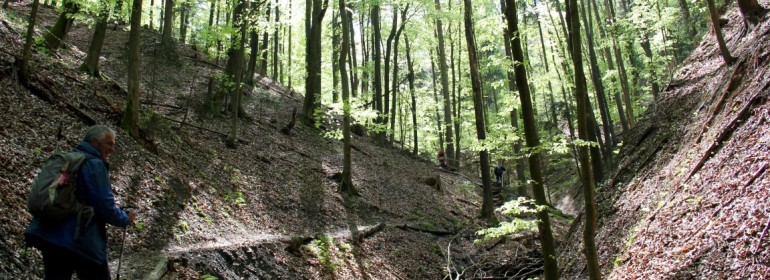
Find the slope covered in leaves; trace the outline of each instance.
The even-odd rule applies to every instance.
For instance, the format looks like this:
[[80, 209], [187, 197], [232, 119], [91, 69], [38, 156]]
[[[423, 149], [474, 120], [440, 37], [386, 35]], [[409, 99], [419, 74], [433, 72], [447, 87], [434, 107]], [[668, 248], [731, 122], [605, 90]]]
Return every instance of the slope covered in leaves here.
[[[726, 21], [722, 28], [729, 48], [736, 61], [728, 66], [721, 58], [713, 31], [706, 36], [637, 125], [625, 136], [618, 169], [607, 183], [598, 190], [599, 216], [597, 240], [601, 265], [608, 279], [765, 279], [770, 277], [770, 236], [767, 229], [770, 224], [770, 178], [768, 168], [770, 163], [770, 18], [765, 14], [758, 26], [746, 27], [734, 2], [723, 16]], [[574, 227], [569, 242], [561, 249], [564, 276], [585, 277], [581, 239], [583, 220], [580, 225]], [[770, 6], [769, 1], [758, 1], [765, 7]]]
[[[392, 148], [383, 148], [362, 135], [353, 137], [353, 180], [361, 195], [347, 198], [337, 193], [335, 175], [341, 171], [342, 141], [321, 137], [322, 130], [297, 125], [288, 136], [279, 131], [290, 119], [292, 109], [301, 106], [300, 97], [268, 80], [248, 92], [246, 110], [251, 120], [243, 121], [238, 149], [226, 149], [223, 141], [231, 120], [206, 117], [204, 104], [210, 79], [222, 69], [187, 46], [179, 46], [177, 60], [169, 62], [153, 58], [158, 33], [142, 30], [142, 139], [132, 139], [119, 130], [115, 153], [111, 159], [111, 180], [120, 205], [135, 205], [139, 224], [127, 234], [122, 274], [132, 279], [152, 275], [169, 279], [195, 279], [209, 273], [222, 279], [251, 278], [315, 279], [333, 277], [351, 279], [437, 279], [449, 272], [452, 257], [485, 254], [485, 248], [471, 245], [477, 225], [475, 219], [481, 204], [477, 185], [462, 176], [437, 171], [434, 164]], [[38, 169], [49, 154], [76, 145], [85, 129], [93, 122], [116, 126], [125, 104], [126, 33], [122, 25], [108, 31], [102, 59], [103, 72], [113, 80], [104, 81], [90, 78], [76, 70], [83, 58], [93, 31], [76, 20], [64, 48], [51, 55], [33, 51], [31, 84], [24, 88], [15, 81], [12, 65], [23, 44], [22, 36], [29, 8], [21, 1], [0, 14], [0, 150], [0, 222], [0, 279], [40, 278], [42, 265], [38, 251], [23, 247], [22, 233], [30, 217], [26, 210], [27, 191]], [[525, 248], [513, 241], [497, 246], [506, 256], [505, 263], [520, 257], [530, 259], [535, 246]], [[109, 226], [110, 250], [113, 272], [116, 267], [122, 231]], [[350, 232], [366, 231], [384, 223], [385, 228], [367, 237], [358, 246], [351, 246]], [[57, 17], [51, 8], [41, 8], [38, 35]], [[427, 178], [440, 176], [443, 186], [439, 191], [425, 184]], [[294, 240], [306, 245], [297, 250], [285, 250]], [[338, 127], [333, 122], [325, 125], [332, 130]], [[485, 257], [493, 263], [500, 258]], [[60, 129], [63, 139], [55, 138]]]

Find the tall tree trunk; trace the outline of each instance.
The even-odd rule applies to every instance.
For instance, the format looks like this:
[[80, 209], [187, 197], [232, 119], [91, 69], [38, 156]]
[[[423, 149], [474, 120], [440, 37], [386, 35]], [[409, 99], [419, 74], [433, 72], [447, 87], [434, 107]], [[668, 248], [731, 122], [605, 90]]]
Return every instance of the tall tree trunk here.
[[135, 139], [139, 139], [139, 127], [138, 123], [139, 115], [139, 84], [140, 52], [140, 38], [141, 20], [142, 0], [133, 0], [130, 24], [128, 58], [128, 70], [127, 87], [128, 93], [126, 106], [122, 117], [121, 126]]
[[[598, 257], [595, 243], [596, 219], [595, 188], [592, 169], [590, 162], [588, 147], [584, 145], [578, 147], [580, 163], [582, 171], [582, 181], [585, 200], [585, 211], [584, 250], [590, 279], [601, 279], [601, 272], [598, 261]], [[582, 62], [582, 56], [580, 40], [580, 26], [578, 14], [577, 0], [568, 0], [568, 15], [570, 27], [570, 39], [573, 47], [572, 52], [572, 61], [574, 66], [577, 106], [578, 133], [581, 140], [585, 141], [589, 141], [589, 109], [587, 89]]]
[[687, 0], [678, 0], [679, 5], [682, 18], [687, 27], [687, 32], [689, 36], [690, 44], [697, 44], [696, 36], [697, 32], [695, 28], [695, 22], [691, 18], [691, 17], [688, 5]]
[[[392, 118], [391, 115], [391, 98], [392, 92], [390, 80], [391, 57], [393, 41], [394, 40], [396, 31], [398, 27], [398, 8], [394, 5], [392, 8], [393, 12], [391, 30], [388, 36], [385, 47], [384, 68], [384, 113], [384, 119], [383, 124], [387, 126]], [[386, 135], [390, 135], [392, 133], [386, 133]]]
[[[371, 43], [373, 51], [372, 58], [374, 62], [374, 76], [373, 85], [374, 89], [373, 104], [375, 109], [378, 113], [378, 117], [375, 123], [382, 124], [383, 122], [383, 115], [386, 113], [383, 109], [382, 75], [381, 64], [382, 57], [381, 44], [382, 39], [381, 36], [380, 13], [380, 5], [373, 5], [371, 9], [371, 14], [370, 18], [373, 30], [373, 39]], [[385, 134], [382, 132], [376, 132], [374, 137], [379, 143], [384, 143], [385, 139]]]
[[443, 128], [441, 118], [439, 111], [439, 103], [440, 103], [437, 91], [438, 86], [437, 81], [437, 75], [435, 63], [435, 57], [431, 49], [430, 53], [431, 61], [431, 74], [432, 80], [433, 98], [436, 103], [435, 112], [435, 118], [437, 122], [437, 130], [439, 141], [439, 149], [441, 150], [444, 146]]
[[239, 114], [241, 105], [242, 87], [241, 85], [242, 79], [245, 43], [242, 39], [246, 37], [246, 33], [247, 27], [245, 21], [241, 21], [245, 4], [245, 0], [239, 0], [236, 4], [233, 13], [233, 28], [239, 31], [236, 36], [231, 37], [231, 46], [228, 52], [228, 62], [225, 71], [225, 75], [235, 84], [229, 89], [232, 101], [232, 105], [231, 109], [232, 117], [231, 131], [226, 141], [226, 145], [231, 148], [236, 148], [238, 129]]
[[275, 82], [281, 78], [278, 75], [279, 61], [278, 57], [279, 51], [279, 45], [280, 39], [279, 41], [278, 31], [280, 26], [279, 22], [280, 16], [280, 10], [278, 4], [278, 0], [274, 5], [274, 22], [273, 41], [272, 64], [272, 76]]
[[[370, 56], [373, 52], [367, 47], [371, 44], [367, 44], [366, 35], [366, 31], [365, 22], [368, 23], [368, 21], [365, 21], [365, 14], [363, 11], [359, 17], [359, 25], [361, 29], [360, 36], [360, 40], [362, 48], [362, 66], [368, 66]], [[360, 81], [361, 89], [361, 95], [363, 96], [369, 93], [370, 77], [369, 71], [364, 70], [361, 74], [361, 83]]]
[[350, 52], [349, 61], [351, 77], [351, 94], [354, 99], [358, 97], [357, 91], [359, 82], [358, 69], [357, 55], [355, 37], [355, 31], [353, 27], [353, 6], [348, 6], [347, 16], [348, 22], [348, 26], [350, 42]]
[[332, 30], [332, 76], [333, 80], [332, 93], [332, 102], [335, 103], [339, 102], [339, 81], [340, 77], [338, 69], [339, 69], [339, 58], [341, 50], [340, 47], [340, 24], [341, 24], [338, 20], [338, 15], [337, 11], [332, 11], [332, 20], [331, 24]]
[[180, 5], [179, 15], [180, 13], [179, 22], [180, 20], [179, 37], [179, 43], [181, 44], [185, 44], [186, 40], [187, 33], [187, 29], [189, 18], [189, 4], [184, 2]]
[[174, 0], [165, 0], [165, 8], [163, 24], [163, 29], [161, 39], [161, 56], [167, 59], [171, 59], [175, 51], [175, 45], [173, 41], [172, 35], [173, 29], [174, 7]]
[[52, 28], [44, 36], [44, 41], [46, 46], [49, 51], [54, 52], [59, 49], [66, 38], [66, 36], [74, 20], [74, 15], [78, 12], [79, 8], [74, 0], [66, 0], [63, 5], [63, 9], [56, 22]]
[[[516, 190], [519, 196], [526, 196], [527, 193], [526, 188], [525, 159], [521, 155], [521, 146], [520, 141], [515, 141], [513, 145], [514, 156], [516, 156], [516, 176], [518, 181]], [[510, 32], [506, 31], [507, 25], [503, 27], [504, 44], [506, 56], [513, 62], [514, 58], [512, 54]], [[519, 114], [516, 106], [514, 106], [510, 112], [511, 124], [517, 134], [520, 134], [519, 118]], [[512, 93], [517, 92], [516, 80], [513, 71], [506, 71], [508, 80], [508, 90]], [[506, 5], [506, 0], [500, 0], [501, 12], [503, 15], [503, 21], [505, 22]]]
[[38, 0], [33, 0], [28, 24], [26, 33], [25, 38], [25, 42], [21, 60], [17, 60], [17, 66], [18, 70], [19, 80], [22, 85], [28, 85], [30, 80], [30, 76], [29, 65], [32, 58], [31, 54], [32, 46], [35, 43], [34, 38], [34, 32], [38, 10], [40, 5]]
[[[150, 0], [149, 15], [149, 26], [151, 30], [154, 30], [154, 4], [155, 6], [154, 0]], [[213, 14], [213, 7], [214, 3], [212, 0], [211, 5], [211, 11]]]
[[731, 64], [736, 58], [732, 57], [727, 47], [724, 39], [722, 34], [721, 27], [719, 23], [719, 16], [715, 7], [714, 0], [706, 0], [708, 7], [712, 23], [718, 44], [721, 55], [726, 64]]
[[[450, 168], [458, 168], [458, 162], [455, 156], [453, 136], [452, 109], [450, 103], [448, 73], [448, 68], [446, 60], [445, 43], [442, 21], [439, 17], [436, 21], [438, 44], [438, 50], [437, 57], [439, 64], [441, 86], [441, 90], [443, 98], [444, 108], [445, 141], [446, 146], [445, 153], [447, 164]], [[434, 0], [437, 11], [441, 12], [440, 0]]]
[[409, 88], [411, 100], [411, 113], [412, 119], [413, 147], [412, 154], [417, 155], [419, 150], [418, 146], [419, 140], [418, 142], [417, 121], [416, 111], [417, 103], [416, 105], [415, 86], [415, 76], [412, 58], [411, 57], [411, 48], [409, 38], [405, 33], [405, 41], [406, 53], [408, 72], [408, 76]]
[[[530, 95], [529, 85], [525, 68], [523, 63], [524, 59], [520, 36], [513, 36], [519, 32], [517, 19], [516, 4], [514, 0], [506, 0], [506, 7], [505, 16], [507, 20], [507, 27], [506, 31], [511, 39], [512, 54], [514, 59], [514, 68], [516, 83], [520, 96], [520, 100], [522, 107], [526, 141], [528, 147], [536, 151], [540, 144], [538, 133], [536, 126], [534, 113]], [[549, 280], [558, 279], [559, 275], [554, 240], [551, 230], [549, 214], [547, 210], [537, 211], [539, 236], [543, 252], [544, 266], [544, 277]], [[538, 152], [533, 152], [529, 157], [529, 164], [532, 180], [532, 192], [536, 203], [543, 206], [547, 205], [547, 202], [543, 186], [544, 180], [541, 167], [541, 154]]]
[[[628, 80], [620, 47], [617, 45], [615, 35], [611, 34], [611, 38], [613, 53], [615, 54], [615, 58], [618, 68], [618, 77], [620, 80], [623, 100], [625, 104], [625, 111], [626, 117], [629, 127], [633, 127], [635, 124], [633, 109], [633, 104], [630, 95], [631, 89]], [[612, 0], [607, 0], [606, 3], [607, 7], [608, 21], [615, 23], [615, 14]]]
[[[245, 80], [247, 85], [252, 86], [255, 84], [254, 77], [256, 70], [256, 65], [257, 59], [259, 55], [259, 38], [258, 34], [256, 30], [256, 22], [252, 22], [249, 19], [249, 24], [253, 27], [248, 30], [249, 38], [249, 44], [250, 54], [245, 75]], [[259, 7], [257, 2], [251, 2], [248, 14], [249, 14], [249, 18], [254, 18], [254, 16], [257, 12]]]
[[[483, 109], [483, 99], [481, 89], [481, 80], [478, 67], [478, 60], [476, 54], [476, 50], [474, 29], [472, 19], [472, 14], [473, 8], [471, 0], [464, 0], [464, 24], [470, 68], [470, 72], [473, 95], [476, 131], [478, 140], [482, 143], [486, 138], [486, 128]], [[491, 184], [488, 150], [484, 149], [479, 152], [483, 191], [483, 201], [481, 209], [481, 218], [491, 222], [496, 221], [494, 214], [494, 205], [492, 193]]]
[[643, 34], [644, 38], [641, 38], [640, 45], [643, 49], [644, 53], [648, 60], [646, 71], [650, 71], [649, 79], [651, 83], [651, 88], [653, 97], [657, 100], [660, 90], [658, 82], [656, 70], [654, 68], [655, 63], [653, 57], [653, 55], [649, 39], [649, 33], [645, 31]]
[[[740, 12], [743, 16], [745, 22], [750, 26], [756, 25], [759, 21], [762, 15], [763, 15], [768, 11], [760, 5], [757, 0], [739, 0], [737, 1]], [[685, 1], [681, 0], [679, 1]]]
[[99, 57], [101, 53], [106, 33], [107, 23], [110, 7], [105, 3], [102, 13], [98, 18], [94, 30], [94, 34], [90, 43], [87, 55], [83, 63], [80, 67], [80, 70], [85, 71], [89, 75], [96, 77], [100, 77], [99, 64]]
[[[409, 8], [409, 4], [406, 4], [405, 8], [401, 10], [401, 22], [395, 35], [393, 47], [393, 75], [391, 91], [392, 102], [390, 115], [392, 116], [390, 124], [390, 130], [391, 132], [390, 141], [393, 142], [395, 133], [395, 126], [396, 108], [399, 92], [399, 84], [400, 84], [398, 76], [399, 72], [398, 59], [399, 43], [401, 34], [405, 27], [406, 21], [406, 15]], [[398, 16], [397, 12], [394, 16]]]
[[[288, 55], [287, 59], [288, 63], [289, 74], [288, 77], [288, 88], [292, 90], [292, 79], [293, 75], [292, 60], [293, 62], [292, 55], [292, 50], [293, 52], [292, 43], [293, 42], [292, 31], [293, 31], [292, 24], [288, 24], [288, 52], [287, 50]], [[288, 8], [289, 12], [289, 22], [292, 22], [292, 2], [293, 1], [289, 0], [289, 4]]]
[[344, 11], [346, 6], [345, 0], [339, 0], [339, 7], [342, 29], [342, 45], [340, 48], [339, 63], [342, 86], [343, 112], [343, 169], [341, 187], [341, 192], [348, 194], [356, 194], [352, 181], [351, 136], [350, 124], [351, 120], [350, 113], [351, 109], [350, 102], [350, 91], [348, 82], [348, 75], [346, 67], [346, 60], [348, 56], [350, 38], [349, 21], [348, 13]]
[[[627, 131], [630, 127], [626, 118], [626, 114], [620, 101], [618, 90], [612, 90], [615, 99], [622, 130]], [[593, 26], [593, 15], [596, 17], [596, 22], [599, 23], [603, 22], [598, 11], [598, 7], [595, 0], [590, 0], [589, 5], [594, 9], [589, 8], [588, 14], [588, 20]], [[615, 64], [611, 55], [608, 47], [604, 46], [601, 49], [608, 66], [609, 71], [615, 71]], [[597, 24], [599, 31], [602, 40], [606, 40], [610, 37], [605, 31], [602, 24]], [[604, 104], [600, 101], [601, 110], [605, 110], [609, 116], [609, 102], [605, 99]], [[620, 83], [621, 87], [623, 86], [622, 82], [619, 82], [619, 78], [613, 76], [612, 79], [613, 83]], [[592, 77], [599, 73], [597, 72], [592, 72]], [[615, 142], [613, 137], [612, 147], [614, 147]], [[614, 137], [614, 128], [611, 135]], [[615, 125], [610, 125], [611, 130]], [[593, 14], [590, 11], [593, 10]]]
[[[262, 35], [262, 44], [259, 51], [260, 55], [259, 68], [259, 73], [262, 78], [267, 76], [269, 39], [268, 38], [268, 28], [265, 28]], [[271, 0], [266, 1], [267, 6], [265, 12], [265, 22], [270, 23], [271, 7]], [[306, 0], [309, 1], [321, 1], [319, 0]], [[318, 54], [319, 60], [322, 55]], [[318, 90], [320, 93], [320, 86]], [[320, 75], [320, 69], [318, 74]], [[320, 83], [320, 76], [319, 80]], [[320, 42], [317, 43], [320, 44]]]
[[[613, 130], [613, 125], [608, 110], [604, 88], [595, 50], [594, 46], [593, 29], [590, 19], [586, 10], [586, 1], [581, 1], [581, 7], [582, 15], [584, 15], [583, 22], [586, 33], [587, 44], [589, 57], [589, 64], [591, 68], [593, 85], [596, 92], [596, 94], [605, 135], [604, 139], [606, 143], [610, 143], [609, 147], [613, 146], [614, 139]], [[612, 156], [610, 152], [605, 152], [605, 154], [608, 158]], [[601, 159], [593, 159], [597, 161]]]
[[302, 122], [308, 126], [314, 126], [316, 121], [314, 114], [316, 109], [319, 109], [320, 105], [321, 79], [321, 41], [322, 21], [328, 4], [328, 0], [316, 0], [312, 0], [312, 18], [309, 19], [311, 22], [305, 24], [310, 26], [306, 49], [306, 61], [307, 73], [305, 89], [305, 96], [303, 104], [302, 117]]

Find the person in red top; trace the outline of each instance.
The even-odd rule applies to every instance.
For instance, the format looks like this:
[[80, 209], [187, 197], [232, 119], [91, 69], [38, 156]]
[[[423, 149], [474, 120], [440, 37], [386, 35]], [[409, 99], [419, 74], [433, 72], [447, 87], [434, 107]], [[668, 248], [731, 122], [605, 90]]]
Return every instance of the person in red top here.
[[443, 150], [440, 150], [438, 153], [438, 158], [440, 167], [446, 169], [447, 169], [447, 167], [445, 159], [445, 154]]

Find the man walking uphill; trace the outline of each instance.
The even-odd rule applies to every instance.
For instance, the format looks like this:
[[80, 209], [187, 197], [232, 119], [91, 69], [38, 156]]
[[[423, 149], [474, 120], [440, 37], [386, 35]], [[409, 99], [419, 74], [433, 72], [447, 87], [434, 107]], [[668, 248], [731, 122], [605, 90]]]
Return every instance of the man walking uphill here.
[[[83, 140], [71, 152], [81, 153], [85, 157], [78, 171], [71, 173], [76, 175], [76, 185], [74, 196], [77, 202], [77, 213], [58, 219], [53, 219], [38, 215], [31, 222], [24, 234], [28, 245], [38, 248], [42, 252], [45, 274], [45, 279], [71, 279], [74, 272], [81, 279], [111, 279], [107, 259], [107, 243], [106, 224], [121, 227], [126, 227], [134, 222], [135, 213], [122, 211], [115, 204], [109, 177], [109, 165], [107, 160], [114, 150], [116, 136], [115, 131], [105, 125], [96, 125], [88, 129]], [[69, 177], [62, 174], [57, 181], [68, 181]]]
[[495, 175], [496, 179], [496, 183], [501, 184], [502, 182], [502, 176], [505, 170], [501, 163], [498, 162], [494, 170]]

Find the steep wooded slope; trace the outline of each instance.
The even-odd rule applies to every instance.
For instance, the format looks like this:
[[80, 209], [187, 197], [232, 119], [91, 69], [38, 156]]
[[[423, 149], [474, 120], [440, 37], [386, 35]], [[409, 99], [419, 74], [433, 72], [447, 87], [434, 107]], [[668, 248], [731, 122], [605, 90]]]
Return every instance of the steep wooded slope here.
[[[600, 231], [597, 236], [601, 264], [608, 279], [765, 279], [770, 277], [770, 237], [767, 233], [770, 222], [770, 178], [768, 170], [770, 159], [770, 23], [766, 14], [759, 26], [747, 30], [734, 3], [724, 17], [727, 21], [723, 28], [728, 46], [738, 61], [726, 66], [719, 54], [713, 32], [708, 34], [673, 78], [660, 97], [650, 108], [634, 129], [625, 135], [618, 169], [598, 192]], [[584, 263], [581, 251], [582, 221], [561, 250], [564, 275], [568, 277], [584, 277]], [[768, 1], [759, 1], [768, 8]]]
[[[224, 148], [224, 132], [228, 131], [229, 119], [209, 119], [202, 114], [209, 78], [221, 70], [187, 46], [179, 48], [180, 60], [170, 63], [152, 58], [158, 33], [143, 29], [142, 88], [142, 139], [132, 139], [119, 130], [115, 153], [110, 160], [113, 188], [120, 204], [137, 206], [139, 226], [128, 233], [122, 272], [129, 279], [143, 278], [157, 269], [156, 278], [165, 273], [165, 279], [196, 279], [207, 273], [223, 279], [256, 278], [289, 279], [341, 278], [346, 279], [439, 279], [445, 274], [448, 257], [484, 254], [484, 247], [471, 247], [480, 200], [477, 185], [461, 176], [437, 171], [434, 164], [394, 149], [378, 146], [367, 137], [353, 137], [353, 180], [362, 196], [347, 198], [338, 194], [334, 175], [341, 171], [342, 142], [321, 136], [322, 130], [298, 126], [288, 135], [279, 133], [301, 98], [272, 83], [249, 92], [246, 110], [253, 120], [242, 123], [238, 150]], [[21, 37], [28, 8], [22, 3], [12, 3], [11, 11], [0, 15], [0, 158], [0, 279], [40, 279], [42, 266], [38, 251], [24, 249], [21, 234], [30, 218], [26, 208], [27, 193], [34, 175], [49, 154], [73, 146], [91, 122], [116, 125], [125, 100], [126, 34], [122, 26], [109, 30], [102, 61], [103, 71], [117, 83], [89, 78], [76, 70], [90, 39], [91, 30], [76, 20], [65, 48], [50, 56], [34, 51], [32, 85], [23, 88], [14, 79], [12, 64], [23, 43]], [[351, 246], [350, 231], [355, 228], [363, 230], [384, 223], [386, 228], [368, 237], [359, 246]], [[110, 256], [114, 273], [122, 232], [109, 226]], [[313, 245], [294, 251], [285, 249], [295, 237], [312, 237]], [[57, 15], [49, 8], [41, 9], [39, 28], [49, 25]], [[525, 258], [532, 249], [510, 241], [497, 248], [514, 248]], [[439, 191], [425, 184], [426, 178], [440, 176], [444, 186]], [[60, 124], [64, 139], [55, 141]], [[337, 128], [332, 122], [326, 128]]]

